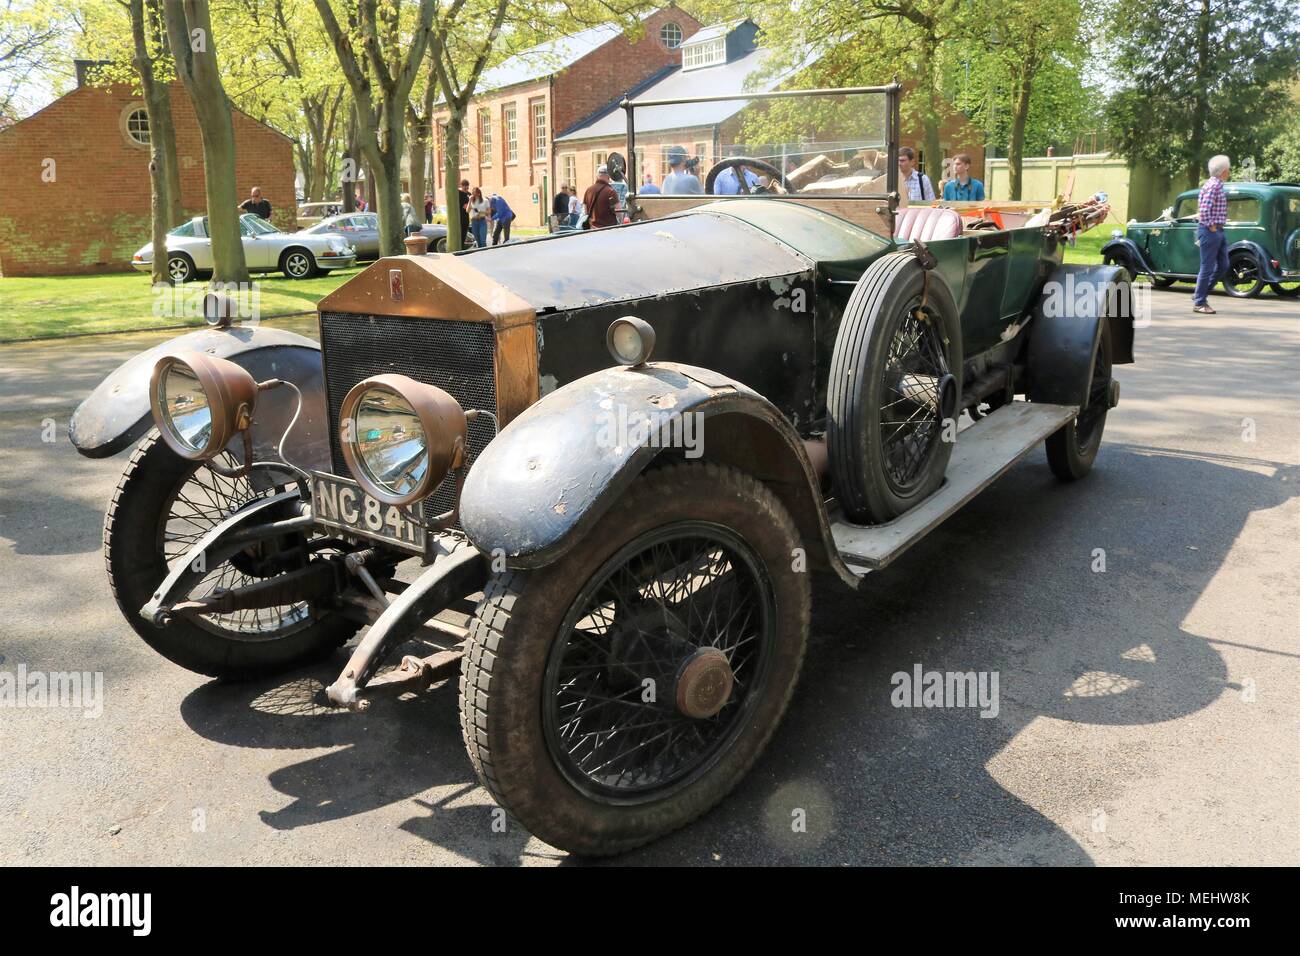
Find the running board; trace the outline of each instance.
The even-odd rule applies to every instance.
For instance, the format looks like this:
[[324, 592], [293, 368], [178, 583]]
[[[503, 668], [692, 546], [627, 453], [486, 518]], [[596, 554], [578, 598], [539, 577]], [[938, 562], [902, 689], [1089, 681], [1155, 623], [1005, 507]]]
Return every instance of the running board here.
[[924, 502], [887, 524], [868, 526], [850, 524], [837, 507], [830, 515], [832, 533], [841, 558], [857, 573], [884, 568], [998, 478], [1048, 436], [1073, 419], [1078, 413], [1078, 407], [1016, 401], [994, 412], [960, 432], [946, 472], [944, 484]]

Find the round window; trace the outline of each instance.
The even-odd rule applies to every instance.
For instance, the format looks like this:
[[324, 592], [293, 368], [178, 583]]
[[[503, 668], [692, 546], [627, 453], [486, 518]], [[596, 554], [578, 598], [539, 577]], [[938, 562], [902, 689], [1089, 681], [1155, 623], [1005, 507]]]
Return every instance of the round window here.
[[150, 145], [150, 133], [147, 113], [144, 108], [135, 108], [128, 113], [125, 120], [125, 130], [130, 140], [139, 145], [146, 146]]
[[682, 39], [682, 31], [680, 26], [675, 22], [669, 22], [664, 24], [661, 28], [659, 36], [661, 44], [668, 49], [674, 49], [681, 45]]

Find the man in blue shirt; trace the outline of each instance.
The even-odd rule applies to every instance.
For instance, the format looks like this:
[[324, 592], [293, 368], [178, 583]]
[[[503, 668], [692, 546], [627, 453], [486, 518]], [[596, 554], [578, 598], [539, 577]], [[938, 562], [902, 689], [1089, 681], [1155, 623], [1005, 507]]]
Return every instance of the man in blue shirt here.
[[510, 226], [515, 215], [502, 196], [494, 193], [489, 202], [490, 212], [489, 214], [493, 222], [493, 231], [492, 244], [495, 245], [510, 241]]
[[[740, 195], [740, 183], [737, 173], [737, 167], [733, 166], [725, 169], [716, 177], [713, 189], [714, 195]], [[748, 193], [753, 193], [761, 184], [759, 177], [746, 167], [743, 171]]]
[[639, 191], [643, 195], [660, 194], [660, 188], [653, 182], [653, 177], [651, 173], [646, 173], [644, 177], [644, 183]]
[[953, 163], [954, 179], [944, 184], [943, 197], [944, 201], [984, 201], [986, 197], [982, 182], [970, 176], [971, 158], [968, 153], [961, 153], [954, 156]]

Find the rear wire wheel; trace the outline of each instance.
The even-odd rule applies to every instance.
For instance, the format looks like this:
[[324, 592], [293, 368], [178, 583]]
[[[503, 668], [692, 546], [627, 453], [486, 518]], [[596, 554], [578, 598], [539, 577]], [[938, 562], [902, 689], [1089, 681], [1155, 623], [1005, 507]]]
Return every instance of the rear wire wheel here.
[[500, 805], [533, 834], [553, 845], [585, 856], [621, 853], [677, 829], [707, 811], [735, 786], [758, 757], [777, 726], [794, 688], [806, 645], [810, 604], [809, 574], [794, 565], [799, 536], [788, 513], [768, 487], [734, 468], [686, 463], [655, 469], [639, 477], [616, 508], [599, 521], [582, 543], [544, 569], [500, 573], [489, 582], [472, 621], [461, 678], [461, 717], [466, 746], [478, 776]]
[[[151, 647], [180, 666], [210, 676], [239, 679], [277, 673], [326, 656], [352, 636], [360, 626], [328, 611], [302, 602], [277, 607], [177, 618], [165, 626], [156, 626], [138, 613], [167, 575], [169, 563], [184, 555], [209, 529], [260, 496], [245, 479], [226, 479], [201, 464], [178, 457], [153, 429], [134, 451], [106, 511], [104, 535], [105, 558], [113, 594], [127, 622]], [[234, 589], [290, 568], [272, 562], [278, 555], [267, 551], [286, 551], [292, 564], [292, 551], [303, 543], [301, 535], [291, 535], [275, 543], [259, 545], [210, 568], [189, 593], [194, 599], [209, 596], [218, 588]], [[225, 464], [233, 464], [235, 459], [224, 453]]]

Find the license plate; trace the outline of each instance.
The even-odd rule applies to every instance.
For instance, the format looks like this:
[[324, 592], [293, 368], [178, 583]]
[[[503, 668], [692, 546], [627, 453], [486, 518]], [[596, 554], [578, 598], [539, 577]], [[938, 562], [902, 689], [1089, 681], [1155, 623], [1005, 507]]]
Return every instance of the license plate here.
[[312, 473], [313, 516], [317, 523], [386, 542], [416, 553], [423, 553], [425, 548], [425, 530], [419, 522], [419, 517], [413, 506], [397, 506], [384, 503], [370, 495], [354, 480], [321, 473]]

